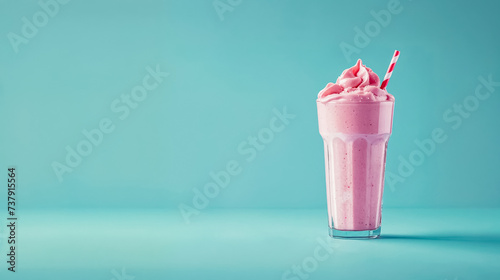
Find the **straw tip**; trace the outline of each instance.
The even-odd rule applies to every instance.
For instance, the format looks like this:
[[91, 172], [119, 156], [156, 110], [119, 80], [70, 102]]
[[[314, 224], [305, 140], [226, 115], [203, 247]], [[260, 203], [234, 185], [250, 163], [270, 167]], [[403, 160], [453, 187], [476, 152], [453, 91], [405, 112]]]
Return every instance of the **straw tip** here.
[[395, 49], [395, 54], [394, 55], [396, 56], [400, 54], [400, 51], [396, 50]]

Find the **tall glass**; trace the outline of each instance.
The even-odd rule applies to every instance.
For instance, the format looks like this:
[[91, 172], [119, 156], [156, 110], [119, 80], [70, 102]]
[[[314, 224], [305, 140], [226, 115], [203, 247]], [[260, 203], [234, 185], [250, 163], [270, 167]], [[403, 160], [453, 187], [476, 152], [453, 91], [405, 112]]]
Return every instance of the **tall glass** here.
[[319, 125], [319, 130], [324, 142], [326, 180], [328, 209], [329, 231], [331, 237], [377, 238], [381, 231], [381, 214], [386, 153], [388, 141], [392, 131], [392, 125], [394, 101], [350, 102], [343, 100], [332, 100], [326, 103], [317, 102]]

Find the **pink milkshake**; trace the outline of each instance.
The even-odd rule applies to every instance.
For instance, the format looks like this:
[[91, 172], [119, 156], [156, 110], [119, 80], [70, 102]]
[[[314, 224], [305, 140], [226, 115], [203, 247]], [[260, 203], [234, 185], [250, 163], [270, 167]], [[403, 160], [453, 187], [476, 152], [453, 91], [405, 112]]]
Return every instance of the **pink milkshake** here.
[[344, 71], [335, 84], [329, 83], [318, 95], [317, 103], [320, 133], [324, 140], [328, 214], [330, 233], [331, 237], [378, 237], [380, 233], [382, 197], [383, 193], [386, 150], [388, 141], [392, 131], [392, 122], [394, 102], [394, 97], [385, 90], [380, 89], [380, 81], [378, 77], [371, 69], [365, 67], [359, 59], [355, 66]]

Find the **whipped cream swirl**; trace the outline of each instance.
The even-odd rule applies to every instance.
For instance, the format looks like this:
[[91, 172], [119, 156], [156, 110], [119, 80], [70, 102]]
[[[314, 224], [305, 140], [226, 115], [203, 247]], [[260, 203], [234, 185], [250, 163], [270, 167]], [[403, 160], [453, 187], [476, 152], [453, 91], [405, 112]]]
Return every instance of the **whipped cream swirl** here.
[[343, 72], [337, 79], [336, 83], [328, 83], [326, 87], [318, 94], [318, 101], [321, 102], [326, 103], [330, 101], [363, 102], [371, 102], [394, 101], [394, 97], [385, 90], [380, 89], [380, 81], [378, 76], [369, 68], [363, 65], [361, 60], [359, 59], [356, 64], [352, 67], [343, 71]]

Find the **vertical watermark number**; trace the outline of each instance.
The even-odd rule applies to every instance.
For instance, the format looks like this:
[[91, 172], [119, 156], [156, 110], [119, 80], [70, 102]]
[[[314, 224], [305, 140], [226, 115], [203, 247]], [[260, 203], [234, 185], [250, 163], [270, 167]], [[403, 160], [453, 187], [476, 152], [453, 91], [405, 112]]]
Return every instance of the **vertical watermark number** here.
[[16, 194], [15, 196], [16, 188], [16, 174], [17, 172], [15, 167], [8, 167], [7, 186], [7, 226], [9, 234], [8, 233], [7, 243], [11, 246], [8, 246], [7, 252], [7, 263], [9, 264], [8, 269], [9, 271], [14, 272], [16, 271], [16, 226], [17, 219], [16, 212]]

